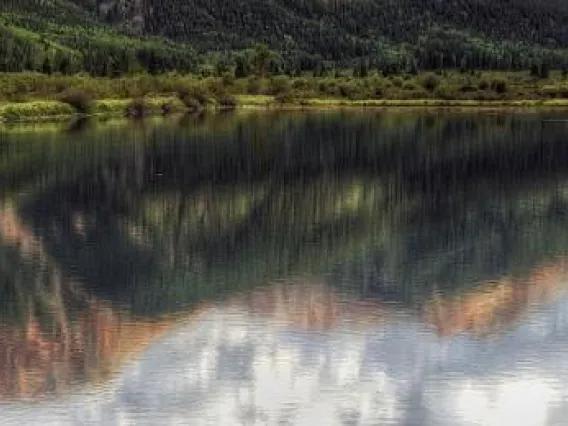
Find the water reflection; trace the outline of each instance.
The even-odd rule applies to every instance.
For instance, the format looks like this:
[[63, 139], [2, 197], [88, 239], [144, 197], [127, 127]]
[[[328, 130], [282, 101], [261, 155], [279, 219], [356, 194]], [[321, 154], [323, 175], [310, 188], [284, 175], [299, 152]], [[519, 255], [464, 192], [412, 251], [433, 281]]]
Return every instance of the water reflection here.
[[568, 370], [565, 366], [568, 238], [567, 148], [561, 128], [543, 128], [540, 115], [439, 115], [335, 112], [186, 117], [178, 123], [153, 121], [80, 125], [76, 128], [4, 128], [0, 145], [1, 204], [0, 209], [0, 393], [2, 418], [21, 422], [69, 424], [134, 422], [138, 424], [449, 424], [561, 424]]
[[108, 302], [93, 297], [82, 284], [64, 273], [51, 257], [40, 240], [20, 221], [11, 206], [5, 206], [0, 212], [0, 272], [2, 276], [0, 282], [3, 293], [2, 322], [0, 326], [0, 397], [3, 401], [43, 399], [47, 395], [66, 394], [73, 386], [105, 381], [122, 361], [144, 350], [148, 343], [168, 330], [175, 322], [175, 318], [164, 318], [159, 321], [135, 318]]
[[[510, 332], [504, 340], [481, 342], [467, 338], [440, 340], [412, 313], [394, 312], [389, 321], [376, 311], [364, 316], [368, 325], [353, 321], [349, 314], [332, 329], [304, 327], [310, 314], [297, 312], [295, 303], [282, 303], [277, 314], [251, 314], [248, 302], [224, 303], [210, 309], [199, 318], [183, 325], [149, 348], [143, 357], [129, 365], [102, 390], [94, 394], [79, 392], [69, 399], [26, 408], [23, 419], [27, 421], [56, 421], [62, 424], [90, 421], [97, 423], [169, 424], [179, 422], [187, 424], [305, 424], [312, 422], [319, 424], [484, 424], [527, 425], [558, 424], [565, 414], [560, 403], [565, 399], [566, 367], [564, 357], [558, 356], [566, 345], [566, 297], [535, 315], [531, 324]], [[279, 299], [282, 288], [279, 284], [256, 297]], [[313, 290], [300, 290], [306, 282], [295, 288], [311, 297], [323, 290], [318, 282]], [[21, 408], [11, 406], [1, 409], [7, 418], [21, 412]], [[282, 310], [293, 320], [281, 321]]]

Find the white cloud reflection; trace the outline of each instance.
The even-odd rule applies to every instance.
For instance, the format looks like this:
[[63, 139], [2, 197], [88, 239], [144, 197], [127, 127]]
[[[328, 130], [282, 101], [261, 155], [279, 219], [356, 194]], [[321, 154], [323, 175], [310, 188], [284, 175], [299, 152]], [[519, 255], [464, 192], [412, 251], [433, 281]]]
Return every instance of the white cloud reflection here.
[[187, 323], [154, 345], [137, 361], [127, 366], [105, 388], [35, 405], [7, 405], [0, 408], [1, 424], [77, 425], [82, 424], [135, 425], [330, 425], [435, 425], [536, 426], [568, 424], [565, 389], [568, 384], [568, 329], [563, 312], [568, 308], [568, 301], [565, 297], [543, 310], [535, 312], [519, 327], [496, 341], [482, 341], [463, 336], [442, 340], [425, 328], [418, 318], [401, 316], [389, 323], [361, 329], [344, 324], [325, 332], [306, 331], [271, 322], [266, 318], [228, 307], [210, 309], [198, 322]]

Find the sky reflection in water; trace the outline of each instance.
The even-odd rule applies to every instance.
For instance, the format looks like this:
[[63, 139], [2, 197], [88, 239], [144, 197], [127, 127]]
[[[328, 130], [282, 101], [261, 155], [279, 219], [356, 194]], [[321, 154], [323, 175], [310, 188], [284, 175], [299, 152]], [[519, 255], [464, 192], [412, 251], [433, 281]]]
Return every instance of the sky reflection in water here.
[[[391, 116], [335, 114], [255, 116], [171, 129], [171, 125], [89, 130], [78, 140], [55, 133], [54, 140], [37, 146], [49, 153], [32, 158], [13, 156], [0, 171], [6, 193], [0, 212], [0, 267], [3, 302], [0, 333], [1, 415], [2, 424], [366, 425], [568, 425], [565, 390], [568, 386], [568, 268], [567, 205], [563, 135], [551, 132], [543, 149], [539, 116]], [[15, 153], [23, 145], [29, 153], [40, 135], [13, 134], [6, 139]]]

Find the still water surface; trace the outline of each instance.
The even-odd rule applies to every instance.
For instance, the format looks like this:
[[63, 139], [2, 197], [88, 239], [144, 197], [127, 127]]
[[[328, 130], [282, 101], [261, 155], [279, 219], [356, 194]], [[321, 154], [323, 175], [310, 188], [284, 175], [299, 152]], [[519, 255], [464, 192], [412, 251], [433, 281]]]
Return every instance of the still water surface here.
[[107, 425], [557, 425], [568, 424], [568, 176], [567, 128], [560, 124], [542, 125], [542, 118], [554, 114], [408, 113], [396, 112], [254, 113], [195, 117], [130, 123], [115, 122], [9, 127], [0, 134], [0, 424]]

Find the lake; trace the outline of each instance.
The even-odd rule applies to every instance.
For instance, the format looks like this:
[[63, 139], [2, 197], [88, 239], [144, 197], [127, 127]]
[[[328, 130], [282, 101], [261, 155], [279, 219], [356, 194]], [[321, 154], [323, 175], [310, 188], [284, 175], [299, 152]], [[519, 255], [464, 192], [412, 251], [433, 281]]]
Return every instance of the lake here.
[[563, 115], [551, 112], [338, 111], [246, 112], [127, 121], [18, 125], [0, 128], [0, 417], [6, 425], [406, 425], [568, 425], [568, 202], [568, 124], [541, 122]]

